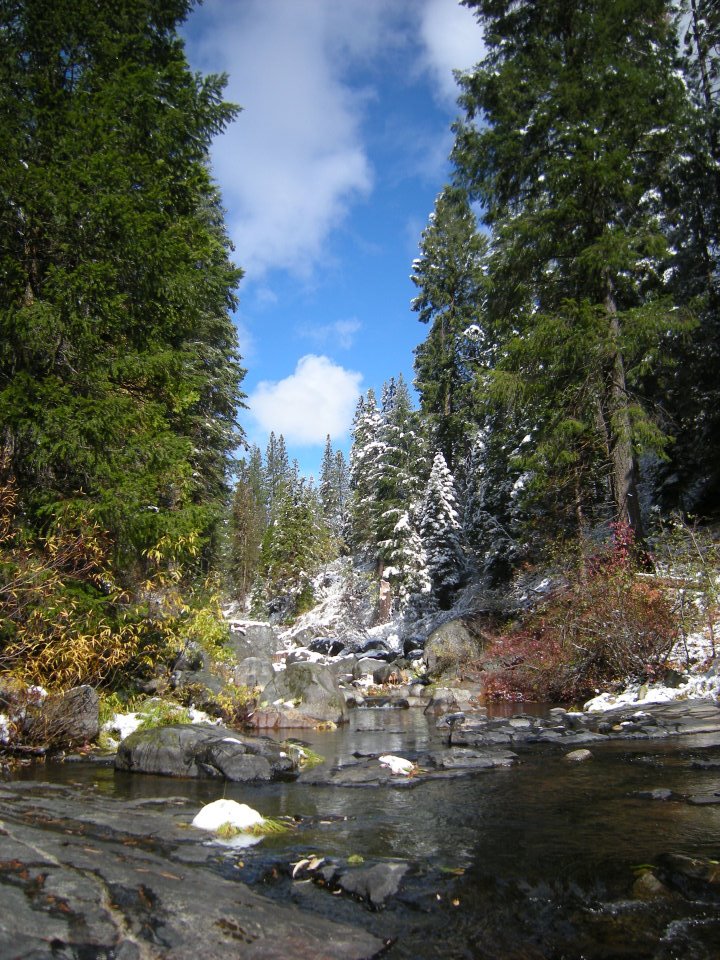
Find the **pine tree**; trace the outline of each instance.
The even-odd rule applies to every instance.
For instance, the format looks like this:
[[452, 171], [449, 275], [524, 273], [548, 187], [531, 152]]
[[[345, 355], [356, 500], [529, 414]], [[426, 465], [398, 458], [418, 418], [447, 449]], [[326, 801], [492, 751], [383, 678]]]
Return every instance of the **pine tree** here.
[[102, 525], [114, 539], [119, 562], [127, 571], [160, 542], [210, 543], [226, 505], [232, 451], [240, 439], [236, 419], [242, 377], [234, 328], [228, 315], [241, 273], [231, 264], [219, 197], [209, 175], [209, 144], [238, 111], [222, 100], [223, 77], [200, 78], [189, 70], [177, 29], [192, 7], [192, 0], [141, 0], [125, 5], [93, 0], [0, 0], [0, 139], [4, 145], [0, 175], [0, 458], [17, 481], [24, 517], [34, 531], [85, 521]]
[[303, 481], [288, 488], [277, 503], [274, 517], [263, 538], [259, 562], [259, 576], [253, 591], [253, 608], [258, 614], [286, 622], [290, 621], [312, 606], [314, 599], [312, 578], [322, 564], [333, 556], [330, 532], [322, 516], [322, 509], [315, 491]]
[[416, 386], [420, 394], [422, 411], [431, 425], [434, 444], [441, 449], [450, 467], [464, 454], [474, 420], [473, 386], [478, 362], [483, 359], [483, 346], [479, 333], [486, 280], [484, 270], [487, 242], [477, 231], [476, 219], [465, 191], [456, 187], [446, 187], [437, 199], [430, 221], [421, 238], [421, 256], [414, 261], [411, 280], [421, 291], [411, 304], [421, 321], [431, 326], [427, 338], [415, 351]]
[[375, 553], [377, 547], [377, 520], [378, 508], [377, 493], [374, 484], [377, 473], [377, 467], [382, 455], [380, 440], [381, 419], [374, 391], [369, 389], [365, 397], [360, 397], [355, 413], [352, 430], [353, 439], [350, 457], [350, 484], [351, 490], [349, 514], [350, 542], [353, 548]]
[[412, 513], [408, 509], [399, 513], [386, 548], [387, 564], [384, 570], [384, 575], [390, 583], [397, 611], [403, 613], [412, 605], [418, 609], [424, 600], [429, 597], [432, 587], [429, 573], [426, 553]]
[[642, 535], [636, 455], [645, 449], [662, 453], [666, 439], [650, 415], [650, 403], [643, 393], [644, 377], [661, 365], [665, 344], [681, 322], [663, 279], [674, 258], [661, 223], [646, 199], [668, 179], [684, 105], [684, 86], [674, 73], [675, 51], [669, 4], [666, 0], [582, 0], [573, 4], [552, 0], [540, 4], [526, 0], [464, 0], [484, 25], [487, 56], [462, 82], [466, 121], [457, 125], [454, 155], [458, 179], [483, 206], [485, 223], [492, 229], [484, 323], [497, 358], [488, 378], [497, 401], [525, 409], [532, 426], [535, 483], [542, 478], [555, 489], [555, 500], [576, 498], [578, 516], [594, 503], [599, 479], [610, 485], [614, 514]]
[[272, 522], [277, 507], [292, 484], [292, 472], [289, 461], [284, 437], [280, 435], [276, 437], [275, 432], [271, 431], [266, 448], [265, 455], [264, 477], [265, 497], [268, 523]]
[[454, 480], [442, 453], [438, 452], [435, 457], [425, 493], [419, 525], [420, 538], [427, 558], [427, 570], [432, 586], [433, 594], [442, 610], [449, 608], [454, 595], [462, 584], [465, 568], [460, 526], [454, 487]]
[[342, 544], [346, 522], [346, 512], [349, 482], [348, 468], [342, 450], [333, 451], [331, 439], [328, 434], [321, 464], [319, 494], [325, 520], [332, 531], [337, 543]]
[[253, 445], [247, 458], [239, 463], [230, 521], [229, 578], [234, 592], [241, 600], [248, 596], [254, 582], [259, 562], [260, 547], [267, 524], [261, 450]]

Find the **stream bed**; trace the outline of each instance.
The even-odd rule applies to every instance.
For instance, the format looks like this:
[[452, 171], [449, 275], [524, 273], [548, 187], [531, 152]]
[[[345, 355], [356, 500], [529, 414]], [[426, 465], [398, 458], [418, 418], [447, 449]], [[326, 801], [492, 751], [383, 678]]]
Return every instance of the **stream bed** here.
[[[302, 740], [326, 759], [310, 779], [258, 785], [175, 779], [117, 772], [93, 761], [38, 765], [21, 769], [0, 786], [1, 851], [9, 839], [48, 852], [34, 833], [32, 842], [22, 830], [64, 831], [104, 859], [123, 845], [123, 870], [129, 870], [130, 849], [145, 848], [149, 871], [167, 875], [199, 892], [195, 904], [201, 927], [204, 908], [221, 944], [222, 922], [208, 913], [236, 900], [241, 889], [260, 897], [245, 905], [265, 931], [236, 935], [224, 954], [211, 938], [197, 957], [369, 957], [495, 960], [671, 960], [716, 960], [720, 955], [720, 864], [720, 803], [720, 735], [702, 734], [654, 740], [618, 740], [592, 747], [592, 760], [573, 764], [553, 745], [539, 744], [518, 748], [516, 766], [421, 782], [399, 777], [384, 786], [323, 786], [322, 771], [356, 763], [358, 758], [388, 753], [410, 758], [443, 742], [434, 722], [415, 710], [356, 710], [345, 728], [330, 732], [302, 732]], [[243, 849], [211, 842], [188, 824], [201, 805], [222, 797], [251, 805], [268, 818], [294, 818], [294, 828]], [[399, 865], [398, 888], [374, 904], [322, 880], [321, 869], [334, 863], [347, 871]], [[0, 947], [0, 957], [132, 958], [134, 954], [108, 945], [56, 935], [46, 954]], [[130, 917], [133, 943], [151, 945], [151, 956], [184, 956], [171, 921], [143, 925]], [[23, 886], [8, 869], [0, 877], [0, 901]], [[84, 852], [75, 858], [71, 868], [93, 874], [93, 855]], [[333, 926], [367, 937], [339, 942], [335, 953]], [[176, 894], [155, 895], [167, 915]], [[30, 904], [40, 922], [49, 915], [37, 899]], [[312, 872], [294, 866], [303, 861], [322, 861]], [[18, 850], [2, 858], [4, 864], [21, 861]], [[293, 953], [289, 949], [293, 917], [297, 917]], [[203, 909], [201, 889], [212, 899]], [[120, 881], [104, 878], [108, 890]]]

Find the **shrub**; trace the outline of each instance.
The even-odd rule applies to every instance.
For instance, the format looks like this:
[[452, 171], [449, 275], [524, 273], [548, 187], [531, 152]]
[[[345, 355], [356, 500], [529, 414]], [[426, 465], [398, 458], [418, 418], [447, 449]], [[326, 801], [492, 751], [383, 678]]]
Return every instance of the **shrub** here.
[[678, 636], [679, 625], [668, 592], [651, 578], [637, 575], [626, 529], [617, 532], [608, 550], [595, 555], [572, 572], [565, 587], [558, 590], [514, 629], [493, 643], [486, 653], [485, 663], [491, 665], [485, 684], [487, 696], [495, 699], [570, 701], [577, 700], [613, 683], [627, 678], [652, 679], [663, 666]]

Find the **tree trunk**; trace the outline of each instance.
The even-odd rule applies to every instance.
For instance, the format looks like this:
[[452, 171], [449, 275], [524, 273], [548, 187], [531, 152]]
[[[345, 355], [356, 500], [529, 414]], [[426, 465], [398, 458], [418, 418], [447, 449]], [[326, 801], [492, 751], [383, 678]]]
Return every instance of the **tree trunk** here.
[[623, 357], [620, 342], [620, 326], [612, 283], [608, 278], [605, 303], [609, 324], [610, 341], [612, 348], [612, 367], [610, 371], [610, 421], [613, 493], [617, 520], [628, 524], [633, 531], [636, 541], [641, 543], [644, 539], [637, 481], [637, 466], [632, 447], [632, 429], [629, 410]]

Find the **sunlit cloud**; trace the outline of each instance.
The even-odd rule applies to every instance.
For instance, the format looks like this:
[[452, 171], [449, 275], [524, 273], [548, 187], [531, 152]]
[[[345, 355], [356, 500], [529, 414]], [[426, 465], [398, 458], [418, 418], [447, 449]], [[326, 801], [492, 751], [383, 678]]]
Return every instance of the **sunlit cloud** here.
[[453, 107], [459, 93], [459, 89], [453, 75], [454, 70], [467, 71], [484, 57], [484, 47], [481, 30], [472, 11], [453, 0], [425, 0], [421, 18], [420, 31], [425, 54], [425, 66], [434, 78], [438, 99], [449, 107]]
[[283, 435], [288, 444], [309, 445], [322, 444], [328, 434], [335, 440], [346, 436], [350, 428], [363, 376], [358, 372], [345, 369], [325, 356], [309, 354], [299, 359], [294, 373], [279, 381], [262, 381], [247, 399], [250, 413], [262, 430]]

